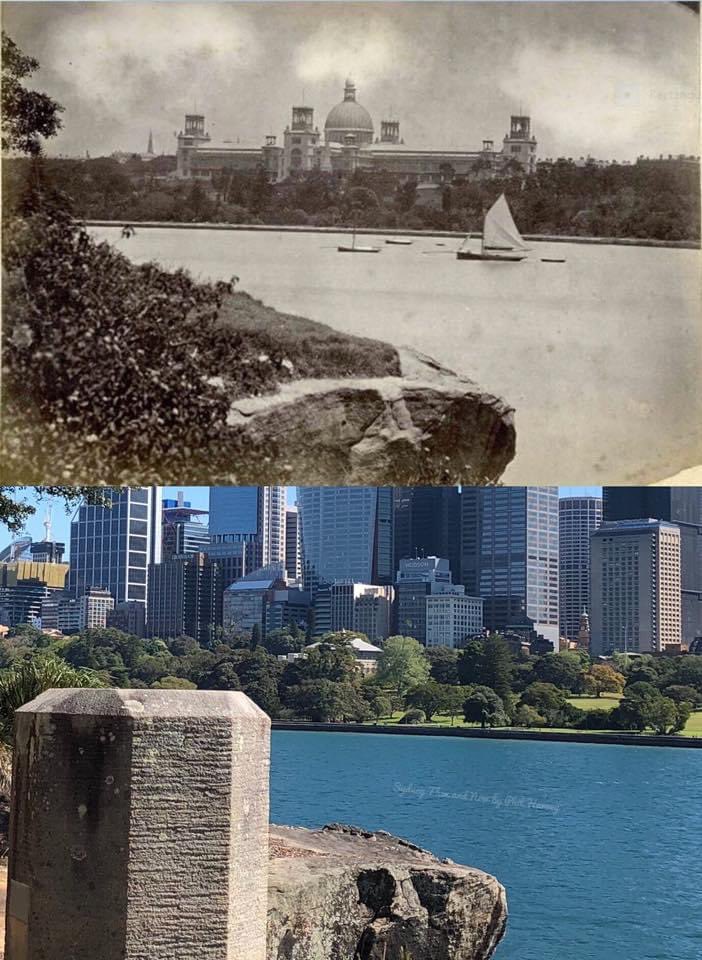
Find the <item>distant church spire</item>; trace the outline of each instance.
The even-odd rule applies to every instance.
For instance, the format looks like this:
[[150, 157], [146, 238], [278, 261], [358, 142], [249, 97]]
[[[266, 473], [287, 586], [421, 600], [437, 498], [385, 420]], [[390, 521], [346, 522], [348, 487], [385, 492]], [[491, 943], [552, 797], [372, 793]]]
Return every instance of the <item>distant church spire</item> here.
[[154, 152], [152, 131], [150, 129], [149, 134], [147, 152], [148, 155], [153, 155]]

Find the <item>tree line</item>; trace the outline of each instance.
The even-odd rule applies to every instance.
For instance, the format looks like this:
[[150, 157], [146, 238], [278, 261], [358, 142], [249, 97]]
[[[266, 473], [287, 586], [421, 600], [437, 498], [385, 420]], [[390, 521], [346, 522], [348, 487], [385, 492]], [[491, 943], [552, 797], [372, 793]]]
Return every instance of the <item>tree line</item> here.
[[[400, 723], [431, 723], [442, 717], [488, 727], [502, 726], [649, 731], [663, 735], [682, 730], [694, 709], [702, 708], [702, 658], [692, 656], [662, 657], [617, 655], [611, 663], [594, 662], [585, 652], [562, 652], [538, 656], [514, 653], [512, 646], [499, 634], [471, 640], [463, 650], [441, 647], [426, 649], [413, 637], [397, 636], [386, 639], [374, 674], [362, 671], [349, 640], [358, 634], [343, 632], [327, 634], [312, 648], [304, 630], [294, 625], [270, 633], [264, 640], [256, 628], [247, 633], [221, 630], [207, 648], [186, 635], [169, 639], [139, 638], [111, 628], [90, 629], [71, 636], [55, 637], [27, 624], [12, 628], [0, 642], [0, 730], [9, 736], [13, 710], [48, 686], [110, 685], [124, 688], [242, 690], [274, 719], [301, 719], [323, 722], [381, 722], [393, 716]], [[623, 694], [615, 708], [580, 710], [568, 700], [577, 695]]]

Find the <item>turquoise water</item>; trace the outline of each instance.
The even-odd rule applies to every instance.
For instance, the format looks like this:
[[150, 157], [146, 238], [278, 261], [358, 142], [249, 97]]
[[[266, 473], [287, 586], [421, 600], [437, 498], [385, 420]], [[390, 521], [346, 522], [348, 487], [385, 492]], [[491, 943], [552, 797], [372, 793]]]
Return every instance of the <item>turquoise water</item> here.
[[700, 960], [702, 956], [702, 753], [694, 750], [559, 743], [476, 741], [435, 738], [277, 731], [273, 735], [271, 821], [312, 827], [335, 821], [394, 832], [446, 857], [492, 872], [506, 887], [510, 912], [507, 935], [496, 953], [496, 960]]

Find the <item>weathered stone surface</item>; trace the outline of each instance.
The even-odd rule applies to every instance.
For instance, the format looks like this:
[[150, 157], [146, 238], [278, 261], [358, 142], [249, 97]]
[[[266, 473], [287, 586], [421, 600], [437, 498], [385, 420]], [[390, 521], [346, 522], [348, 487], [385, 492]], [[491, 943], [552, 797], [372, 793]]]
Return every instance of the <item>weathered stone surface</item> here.
[[271, 826], [267, 960], [465, 960], [488, 960], [504, 933], [507, 911], [505, 890], [495, 878], [479, 870], [440, 860], [430, 853], [386, 833], [370, 833], [334, 824], [318, 830]]
[[364, 379], [301, 379], [284, 384], [276, 394], [235, 400], [230, 407], [227, 432], [221, 440], [232, 450], [232, 463], [237, 465], [231, 481], [242, 484], [288, 483], [303, 478], [307, 484], [352, 484], [397, 485], [466, 483], [475, 484], [496, 481], [515, 455], [515, 434], [512, 409], [499, 399], [422, 355], [400, 350], [402, 375]]
[[229, 691], [49, 690], [17, 711], [10, 833], [6, 960], [263, 960], [265, 955], [268, 857], [268, 777], [270, 720], [246, 695]]

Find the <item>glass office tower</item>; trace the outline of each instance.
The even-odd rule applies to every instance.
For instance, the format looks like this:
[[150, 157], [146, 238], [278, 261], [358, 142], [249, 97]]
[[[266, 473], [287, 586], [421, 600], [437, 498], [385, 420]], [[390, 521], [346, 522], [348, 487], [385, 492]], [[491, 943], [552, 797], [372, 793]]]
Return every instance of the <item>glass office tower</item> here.
[[559, 574], [560, 630], [562, 636], [574, 641], [578, 638], [581, 617], [584, 612], [590, 613], [590, 538], [602, 523], [602, 498], [589, 496], [562, 497], [559, 501]]
[[148, 564], [160, 562], [161, 556], [161, 489], [157, 487], [135, 487], [122, 489], [111, 488], [106, 491], [111, 507], [82, 504], [75, 513], [71, 527], [68, 589], [75, 598], [81, 597], [92, 587], [101, 587], [110, 591], [116, 603], [134, 601], [147, 605]]
[[480, 595], [484, 601], [484, 625], [491, 630], [499, 630], [526, 617], [534, 622], [536, 630], [553, 643], [555, 649], [559, 649], [559, 512], [557, 487], [480, 487]]
[[301, 526], [304, 582], [306, 590], [315, 591], [320, 582], [330, 582], [341, 579], [370, 584], [393, 584], [393, 487], [298, 487], [298, 506]]
[[256, 565], [266, 566], [272, 563], [285, 563], [285, 530], [286, 488], [282, 486], [266, 486], [262, 487], [211, 487], [209, 499], [209, 526], [212, 543], [219, 544], [229, 542], [252, 542], [257, 544]]

